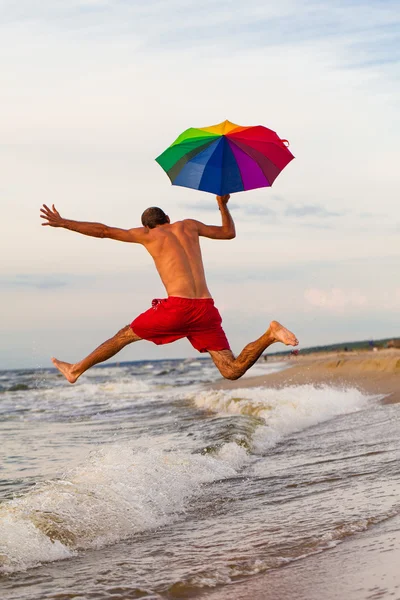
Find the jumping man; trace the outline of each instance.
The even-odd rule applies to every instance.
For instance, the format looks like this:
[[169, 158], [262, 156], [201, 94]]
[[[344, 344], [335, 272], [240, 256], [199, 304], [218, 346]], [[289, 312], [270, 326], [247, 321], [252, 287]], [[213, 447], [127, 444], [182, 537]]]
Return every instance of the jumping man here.
[[137, 317], [131, 324], [123, 328], [113, 337], [102, 344], [80, 362], [72, 364], [53, 358], [52, 361], [69, 382], [73, 383], [89, 368], [112, 357], [128, 344], [144, 339], [159, 344], [165, 344], [186, 337], [196, 350], [209, 353], [223, 377], [233, 380], [240, 378], [257, 360], [266, 348], [277, 341], [286, 345], [297, 346], [296, 336], [276, 321], [272, 321], [267, 331], [257, 340], [248, 344], [235, 359], [221, 325], [222, 320], [207, 287], [201, 253], [199, 236], [220, 240], [227, 240], [235, 238], [235, 226], [227, 206], [230, 195], [216, 196], [222, 219], [222, 226], [212, 226], [190, 219], [170, 223], [170, 219], [160, 208], [152, 207], [145, 210], [141, 218], [143, 226], [126, 230], [107, 226], [99, 223], [81, 222], [62, 218], [53, 204], [52, 209], [43, 204], [40, 215], [45, 221], [42, 225], [63, 228], [93, 237], [106, 238], [143, 245], [152, 257], [168, 296], [161, 300], [153, 300], [151, 308]]

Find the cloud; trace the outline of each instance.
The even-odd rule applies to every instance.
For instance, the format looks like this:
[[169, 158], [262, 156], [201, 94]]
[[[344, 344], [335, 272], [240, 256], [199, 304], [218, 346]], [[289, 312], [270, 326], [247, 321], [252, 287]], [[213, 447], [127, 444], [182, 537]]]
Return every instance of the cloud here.
[[331, 0], [329, 7], [322, 0], [299, 3], [294, 0], [282, 0], [278, 3], [267, 3], [263, 0], [253, 0], [245, 5], [239, 0], [204, 0], [200, 3], [190, 5], [184, 0], [151, 0], [147, 2], [119, 0], [44, 0], [40, 2], [29, 0], [1, 0], [3, 23], [10, 25], [26, 24], [38, 30], [45, 28], [86, 40], [131, 39], [146, 52], [177, 51], [207, 47], [213, 52], [217, 47], [219, 54], [235, 53], [240, 54], [244, 49], [289, 46], [313, 47], [317, 44], [335, 60], [339, 59], [348, 68], [367, 68], [395, 64], [396, 58], [395, 48], [399, 46], [399, 15], [397, 0], [355, 0], [347, 2], [340, 0]]
[[[228, 207], [230, 211], [240, 211], [241, 215], [256, 217], [277, 217], [277, 210], [271, 209], [268, 205], [254, 204], [255, 203], [249, 204], [245, 202], [241, 205], [229, 202]], [[180, 207], [191, 210], [197, 210], [205, 212], [211, 212], [216, 213], [217, 206], [215, 202], [204, 200], [205, 201], [186, 202], [178, 204]]]
[[[345, 215], [346, 211], [331, 211], [322, 206], [314, 204], [302, 205], [291, 205], [287, 203], [284, 209], [284, 203], [281, 198], [282, 210], [279, 208], [272, 208], [266, 203], [262, 204], [250, 203], [244, 201], [243, 204], [238, 204], [229, 202], [228, 208], [232, 211], [239, 211], [241, 216], [277, 218], [278, 216], [299, 218], [308, 217], [314, 217], [320, 219], [327, 219], [333, 217], [339, 217]], [[185, 202], [179, 204], [182, 208], [207, 212], [215, 212], [216, 208], [216, 202], [205, 200], [200, 202]], [[311, 227], [318, 226], [314, 223], [305, 223]], [[324, 223], [321, 227], [327, 227]]]
[[343, 211], [329, 211], [324, 207], [319, 205], [313, 204], [309, 204], [307, 205], [292, 205], [287, 207], [284, 212], [285, 216], [292, 217], [305, 217], [312, 216], [325, 219], [326, 218], [343, 216], [346, 213]]
[[361, 314], [366, 311], [379, 314], [383, 311], [392, 312], [396, 315], [400, 308], [400, 287], [381, 289], [376, 289], [366, 292], [358, 288], [340, 288], [336, 287], [331, 289], [317, 288], [309, 288], [304, 291], [304, 298], [307, 305], [320, 310], [335, 313], [354, 313], [358, 312]]
[[266, 217], [276, 217], [279, 213], [275, 210], [270, 208], [267, 204], [263, 205], [259, 204], [246, 204], [241, 205], [240, 208], [241, 212], [246, 215], [250, 216], [261, 217], [265, 216]]
[[376, 219], [377, 217], [381, 217], [385, 215], [383, 215], [378, 213], [366, 212], [361, 212], [357, 215], [362, 219]]
[[[240, 195], [238, 203], [230, 201], [227, 207], [232, 211], [240, 212], [239, 216], [267, 218], [293, 217], [300, 220], [309, 217], [316, 219], [316, 221], [302, 222], [303, 225], [311, 227], [320, 227], [325, 228], [330, 226], [325, 223], [318, 223], [318, 220], [326, 220], [346, 215], [348, 211], [342, 210], [330, 210], [323, 206], [315, 203], [299, 204], [294, 204], [287, 200], [284, 196], [276, 194], [268, 194], [268, 200], [264, 200], [259, 203], [252, 202], [248, 202], [245, 196]], [[184, 202], [179, 204], [182, 208], [199, 210], [206, 212], [215, 212], [216, 206], [216, 202], [206, 200], [191, 202]], [[368, 213], [364, 213], [364, 219], [374, 215]], [[271, 199], [274, 207], [271, 209]]]
[[400, 311], [400, 287], [398, 287], [391, 292], [385, 291], [383, 295], [383, 299], [382, 308], [389, 310], [393, 310]]
[[245, 284], [251, 281], [255, 282], [272, 283], [286, 281], [291, 282], [300, 281], [309, 267], [304, 265], [287, 265], [279, 267], [273, 267], [265, 264], [256, 266], [250, 263], [245, 269], [238, 270], [235, 266], [230, 266], [225, 268], [217, 267], [211, 265], [207, 270], [207, 278], [212, 286], [221, 282]]
[[334, 228], [332, 223], [324, 221], [319, 221], [315, 222], [301, 222], [300, 225], [301, 227], [306, 228], [321, 230], [331, 230]]
[[368, 301], [365, 295], [358, 290], [345, 290], [338, 288], [333, 288], [329, 290], [325, 290], [316, 288], [312, 288], [305, 290], [304, 295], [306, 302], [313, 307], [335, 312], [350, 308], [355, 308], [359, 309], [367, 306]]
[[[191, 210], [197, 210], [207, 212], [212, 212], [214, 213], [219, 209], [216, 201], [203, 200], [205, 201], [183, 202], [179, 203], [180, 207]], [[240, 208], [237, 204], [229, 202], [229, 209], [232, 211], [236, 210]]]
[[32, 288], [42, 290], [49, 290], [64, 287], [71, 283], [71, 278], [62, 278], [57, 275], [39, 275], [17, 274], [14, 276], [4, 276], [0, 278], [0, 285], [5, 288]]

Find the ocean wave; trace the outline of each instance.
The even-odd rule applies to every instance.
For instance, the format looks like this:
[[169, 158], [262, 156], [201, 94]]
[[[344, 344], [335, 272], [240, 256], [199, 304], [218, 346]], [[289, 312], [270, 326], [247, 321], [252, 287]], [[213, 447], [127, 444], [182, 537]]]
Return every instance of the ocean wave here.
[[186, 509], [188, 501], [201, 493], [202, 484], [237, 476], [238, 470], [249, 460], [246, 451], [235, 444], [228, 444], [213, 456], [169, 451], [151, 448], [139, 450], [132, 444], [120, 444], [101, 448], [90, 456], [84, 464], [60, 480], [49, 481], [38, 486], [19, 498], [3, 503], [0, 507], [0, 572], [7, 573], [28, 569], [44, 562], [64, 559], [73, 556], [81, 549], [98, 548], [132, 536], [136, 533], [168, 524]]
[[214, 411], [220, 415], [244, 415], [259, 419], [259, 423], [249, 441], [253, 452], [262, 452], [280, 442], [285, 436], [318, 424], [341, 415], [361, 410], [367, 406], [371, 398], [354, 388], [335, 389], [328, 386], [301, 385], [286, 387], [281, 389], [263, 388], [244, 388], [233, 390], [214, 390], [198, 392], [193, 399], [196, 407]]
[[52, 386], [45, 389], [30, 389], [29, 395], [24, 388], [9, 390], [2, 394], [2, 401], [0, 405], [0, 415], [10, 418], [15, 418], [19, 419], [22, 411], [26, 420], [44, 420], [86, 418], [94, 417], [105, 410], [109, 412], [127, 410], [140, 403], [149, 403], [153, 400], [159, 401], [157, 394], [157, 386], [137, 378], [100, 383], [79, 382], [75, 385]]

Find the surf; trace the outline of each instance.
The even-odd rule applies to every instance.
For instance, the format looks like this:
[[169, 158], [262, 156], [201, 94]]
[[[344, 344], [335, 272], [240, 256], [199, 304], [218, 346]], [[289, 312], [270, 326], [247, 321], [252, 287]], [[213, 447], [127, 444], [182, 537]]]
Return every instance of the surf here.
[[133, 441], [100, 445], [74, 469], [53, 480], [42, 482], [13, 500], [3, 502], [0, 508], [0, 572], [7, 573], [29, 569], [45, 562], [61, 560], [75, 556], [81, 551], [100, 548], [171, 523], [180, 518], [191, 504], [202, 495], [206, 485], [243, 475], [258, 453], [264, 453], [290, 435], [337, 416], [361, 410], [368, 405], [370, 398], [353, 389], [336, 390], [311, 386], [295, 386], [278, 390], [271, 390], [264, 388], [250, 388], [231, 391], [196, 391], [195, 395], [179, 392], [175, 396], [190, 402], [203, 411], [212, 411], [220, 417], [244, 417], [250, 419], [251, 426], [246, 429], [246, 445], [234, 433], [210, 449], [203, 447], [203, 451], [178, 450], [170, 439], [143, 436]]

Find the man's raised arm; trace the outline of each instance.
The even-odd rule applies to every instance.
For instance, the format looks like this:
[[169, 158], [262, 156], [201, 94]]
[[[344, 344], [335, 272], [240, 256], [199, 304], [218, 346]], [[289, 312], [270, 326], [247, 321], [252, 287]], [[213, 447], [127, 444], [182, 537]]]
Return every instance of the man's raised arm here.
[[100, 223], [85, 222], [63, 219], [53, 204], [51, 209], [45, 205], [41, 208], [41, 218], [46, 221], [41, 224], [44, 226], [59, 227], [74, 231], [84, 235], [101, 238], [105, 238], [114, 239], [120, 241], [135, 243], [142, 243], [149, 230], [143, 227], [135, 228], [127, 230], [118, 228], [110, 227]]
[[221, 214], [222, 226], [216, 226], [206, 225], [198, 221], [195, 221], [200, 236], [207, 237], [213, 239], [233, 239], [236, 235], [235, 226], [232, 218], [227, 206], [230, 196], [231, 195], [225, 195], [223, 196], [217, 196], [217, 201]]

